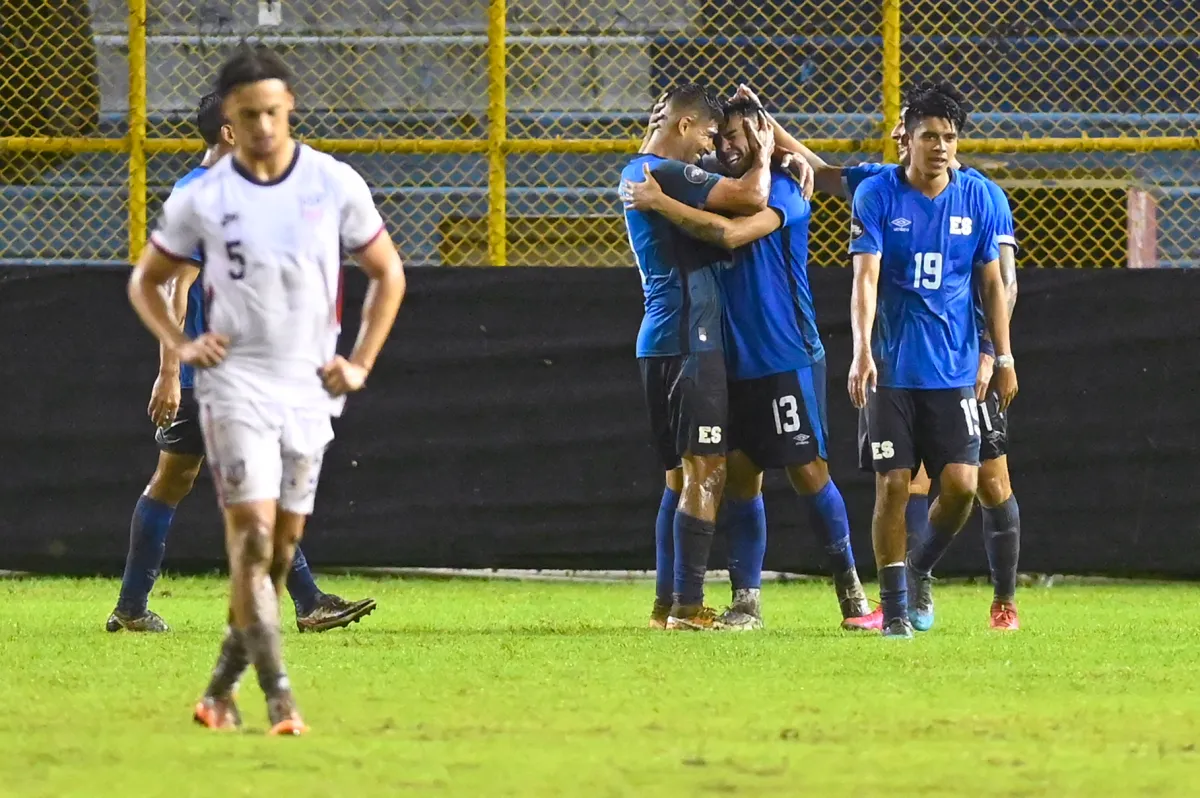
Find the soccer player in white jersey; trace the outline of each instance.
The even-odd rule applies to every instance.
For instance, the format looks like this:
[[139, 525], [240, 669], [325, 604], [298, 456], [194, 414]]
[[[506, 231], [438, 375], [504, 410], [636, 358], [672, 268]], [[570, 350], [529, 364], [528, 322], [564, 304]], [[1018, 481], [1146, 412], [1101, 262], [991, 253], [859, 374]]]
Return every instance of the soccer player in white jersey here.
[[[234, 729], [241, 723], [234, 696], [241, 674], [253, 663], [266, 698], [271, 734], [299, 734], [307, 731], [294, 701], [281, 657], [279, 595], [295, 548], [313, 504], [324, 451], [332, 439], [331, 417], [340, 414], [345, 394], [362, 388], [394, 321], [406, 288], [402, 264], [364, 181], [351, 167], [292, 139], [288, 116], [295, 106], [288, 69], [273, 51], [243, 47], [221, 67], [216, 85], [235, 138], [234, 152], [165, 204], [160, 222], [129, 280], [129, 297], [141, 320], [180, 361], [198, 367], [196, 390], [207, 454], [224, 515], [231, 576], [229, 625], [209, 686], [193, 711], [196, 722], [213, 729]], [[199, 246], [206, 252], [203, 271], [208, 331], [189, 341], [174, 320], [161, 291]], [[358, 337], [349, 359], [334, 354], [341, 313], [341, 248], [351, 251], [370, 279]]]

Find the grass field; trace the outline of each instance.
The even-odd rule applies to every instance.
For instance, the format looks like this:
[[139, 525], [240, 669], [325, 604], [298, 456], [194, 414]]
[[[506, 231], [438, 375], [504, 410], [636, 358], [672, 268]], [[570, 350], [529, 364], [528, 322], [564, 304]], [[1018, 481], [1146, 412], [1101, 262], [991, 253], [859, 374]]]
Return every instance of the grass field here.
[[888, 796], [1195, 795], [1200, 757], [1199, 662], [1194, 587], [1170, 585], [1028, 589], [1021, 596], [1023, 632], [1006, 636], [987, 631], [988, 587], [941, 587], [937, 628], [909, 643], [838, 632], [831, 588], [813, 584], [766, 586], [767, 632], [742, 635], [663, 633], [642, 628], [652, 589], [647, 583], [559, 584], [324, 579], [323, 587], [349, 597], [376, 596], [380, 609], [358, 626], [321, 635], [298, 635], [288, 606], [285, 655], [311, 734], [301, 739], [266, 739], [264, 707], [252, 676], [245, 681], [240, 699], [249, 729], [236, 735], [210, 733], [190, 724], [190, 705], [206, 682], [221, 632], [225, 586], [215, 579], [163, 579], [152, 604], [174, 627], [166, 636], [109, 635], [101, 628], [117, 591], [112, 580], [0, 580], [0, 796], [266, 795], [307, 796], [441, 795], [470, 796]]

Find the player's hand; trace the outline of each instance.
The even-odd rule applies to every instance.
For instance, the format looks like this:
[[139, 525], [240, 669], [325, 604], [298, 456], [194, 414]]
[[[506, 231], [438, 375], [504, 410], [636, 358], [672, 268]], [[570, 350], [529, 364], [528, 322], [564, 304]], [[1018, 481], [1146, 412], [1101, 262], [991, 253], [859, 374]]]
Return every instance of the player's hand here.
[[226, 356], [229, 337], [214, 333], [205, 333], [179, 347], [176, 354], [181, 363], [200, 368], [211, 368], [222, 362]]
[[736, 91], [735, 90], [734, 98], [747, 100], [763, 108], [763, 106], [757, 95], [753, 91], [747, 84], [739, 84]]
[[852, 403], [858, 410], [866, 406], [869, 392], [875, 390], [877, 379], [877, 372], [876, 365], [870, 352], [856, 354], [851, 364], [848, 381], [848, 389]]
[[638, 182], [623, 180], [620, 185], [619, 194], [625, 208], [646, 211], [657, 210], [664, 195], [660, 186], [652, 175], [649, 164], [643, 164], [644, 181]]
[[658, 99], [652, 108], [648, 124], [649, 131], [653, 132], [659, 129], [667, 117], [666, 105], [667, 95], [665, 91]]
[[802, 190], [802, 195], [805, 200], [811, 200], [814, 191], [815, 173], [810, 164], [801, 155], [784, 150], [776, 149], [775, 155], [778, 159], [779, 168], [788, 173], [800, 186]]
[[367, 369], [351, 362], [339, 355], [318, 370], [319, 375], [327, 392], [332, 396], [337, 397], [362, 389], [369, 373]]
[[1000, 412], [1006, 412], [1009, 406], [1018, 393], [1018, 384], [1015, 366], [1001, 368], [995, 368], [991, 383], [991, 391], [997, 394], [999, 402], [999, 408]]
[[774, 151], [774, 130], [765, 113], [760, 111], [752, 117], [748, 117], [743, 120], [744, 127], [751, 153], [761, 159], [763, 163], [768, 163]]
[[985, 403], [987, 398], [994, 371], [994, 357], [985, 353], [981, 353], [980, 358], [975, 386], [975, 394], [977, 401], [981, 405]]
[[181, 400], [181, 388], [178, 374], [166, 374], [160, 373], [154, 383], [148, 409], [148, 415], [155, 425], [160, 428], [165, 428], [171, 424], [178, 410]]

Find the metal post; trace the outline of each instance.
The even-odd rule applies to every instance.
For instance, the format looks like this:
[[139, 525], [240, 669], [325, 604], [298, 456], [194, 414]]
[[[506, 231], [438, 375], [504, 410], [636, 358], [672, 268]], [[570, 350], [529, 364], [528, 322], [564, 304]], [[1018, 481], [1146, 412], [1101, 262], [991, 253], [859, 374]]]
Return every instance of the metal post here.
[[129, 50], [128, 140], [129, 148], [129, 261], [134, 262], [139, 258], [146, 239], [147, 229], [147, 170], [145, 149], [147, 118], [146, 23], [146, 0], [129, 0], [128, 34]]
[[507, 266], [506, 195], [506, 156], [505, 152], [506, 134], [506, 0], [489, 0], [488, 41], [488, 81], [489, 87], [488, 120], [488, 258], [490, 265]]

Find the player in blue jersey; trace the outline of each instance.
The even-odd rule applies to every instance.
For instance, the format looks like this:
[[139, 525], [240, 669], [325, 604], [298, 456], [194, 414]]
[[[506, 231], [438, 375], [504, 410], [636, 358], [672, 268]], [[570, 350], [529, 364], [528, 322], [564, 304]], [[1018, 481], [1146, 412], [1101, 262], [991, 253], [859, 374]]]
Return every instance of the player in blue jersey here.
[[[828, 470], [825, 359], [807, 274], [808, 241], [811, 206], [802, 186], [783, 170], [772, 170], [768, 208], [754, 215], [730, 218], [691, 207], [663, 193], [652, 175], [630, 189], [628, 207], [658, 212], [696, 238], [733, 251], [734, 263], [720, 273], [723, 292], [726, 365], [729, 378], [728, 475], [719, 524], [728, 534], [733, 602], [721, 620], [729, 628], [754, 629], [762, 626], [760, 593], [762, 564], [766, 546], [766, 524], [761, 490], [764, 468], [783, 468], [805, 506], [820, 544], [830, 557], [839, 601], [844, 618], [862, 617], [870, 612], [853, 560], [845, 503]], [[727, 106], [717, 154], [723, 172], [737, 177], [749, 166], [750, 149], [744, 123], [762, 111], [756, 100], [736, 99]]]
[[[674, 562], [673, 574], [660, 571], [650, 623], [659, 628], [703, 630], [721, 628], [714, 612], [703, 604], [703, 583], [725, 481], [727, 394], [723, 347], [722, 310], [718, 269], [730, 259], [729, 252], [694, 239], [657, 213], [626, 209], [625, 222], [643, 286], [645, 312], [636, 346], [656, 449], [666, 472], [666, 485], [656, 525], [656, 545], [660, 562]], [[736, 179], [710, 173], [696, 163], [710, 149], [724, 111], [712, 90], [689, 83], [671, 90], [666, 99], [667, 120], [648, 138], [644, 150], [621, 171], [622, 196], [649, 171], [668, 194], [689, 205], [729, 213], [755, 213], [765, 208], [770, 189], [770, 158], [774, 147], [768, 126], [750, 122], [751, 164], [742, 177]]]
[[[1020, 627], [1015, 601], [1020, 534], [1019, 506], [1012, 489], [1008, 465], [1008, 413], [999, 409], [998, 395], [988, 389], [994, 369], [994, 348], [982, 323], [982, 305], [975, 297], [981, 329], [981, 353], [976, 385], [982, 431], [978, 495], [983, 523], [983, 537], [995, 593], [989, 615], [990, 627], [999, 630], [1015, 630]], [[804, 155], [815, 173], [815, 189], [850, 199], [862, 181], [889, 168], [884, 164], [866, 163], [848, 167], [830, 166], [787, 133], [773, 118], [777, 145]], [[977, 170], [963, 165], [955, 158], [950, 167], [965, 175], [984, 181], [997, 212], [997, 242], [1009, 316], [1015, 307], [1017, 293], [1016, 240], [1012, 212], [1003, 189]], [[910, 500], [905, 512], [909, 551], [918, 550], [928, 538], [928, 515], [931, 480], [922, 466], [910, 485]], [[918, 600], [911, 602], [910, 615], [918, 631], [930, 629], [934, 620], [931, 592], [917, 579], [909, 587], [919, 590]], [[903, 119], [911, 98], [934, 86], [925, 81], [906, 88], [902, 97], [901, 117], [889, 135], [898, 143], [901, 162], [907, 161]], [[860, 463], [867, 472], [873, 470], [865, 413], [860, 414]], [[738, 96], [755, 98], [749, 87], [741, 86]], [[872, 616], [868, 621], [873, 625], [878, 619]]]
[[936, 85], [915, 95], [906, 110], [904, 139], [910, 156], [907, 166], [892, 167], [864, 182], [853, 197], [850, 246], [855, 272], [852, 306], [854, 353], [847, 387], [855, 407], [867, 407], [870, 444], [877, 484], [873, 539], [880, 576], [884, 636], [911, 637], [912, 629], [907, 606], [905, 515], [911, 479], [922, 463], [941, 490], [930, 512], [931, 539], [912, 555], [910, 567], [925, 578], [968, 518], [977, 488], [980, 433], [975, 388], [979, 357], [979, 332], [973, 298], [978, 290], [997, 356], [992, 386], [1004, 411], [1018, 391], [1009, 337], [1008, 313], [996, 239], [997, 215], [985, 185], [952, 170], [958, 134], [967, 121], [963, 97], [945, 85]]
[[[133, 512], [128, 555], [118, 601], [105, 626], [108, 631], [166, 632], [169, 627], [158, 614], [148, 609], [148, 597], [158, 576], [165, 554], [166, 540], [176, 507], [191, 491], [203, 463], [205, 451], [200, 427], [198, 406], [192, 394], [194, 370], [160, 347], [160, 371], [153, 387], [148, 413], [156, 428], [156, 441], [160, 451], [157, 468]], [[294, 603], [299, 631], [322, 631], [345, 626], [371, 613], [377, 604], [370, 598], [352, 602], [319, 590], [303, 555], [298, 547], [286, 583]], [[232, 135], [221, 114], [221, 99], [213, 92], [200, 99], [196, 123], [208, 149], [201, 164], [177, 182], [172, 191], [180, 191], [232, 150]], [[203, 262], [203, 253], [196, 252], [193, 267], [183, 267], [173, 289], [172, 308], [189, 338], [197, 338], [205, 329], [202, 286], [197, 279]]]

